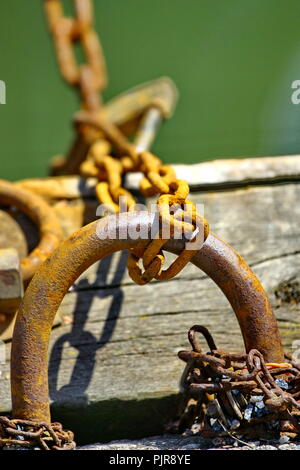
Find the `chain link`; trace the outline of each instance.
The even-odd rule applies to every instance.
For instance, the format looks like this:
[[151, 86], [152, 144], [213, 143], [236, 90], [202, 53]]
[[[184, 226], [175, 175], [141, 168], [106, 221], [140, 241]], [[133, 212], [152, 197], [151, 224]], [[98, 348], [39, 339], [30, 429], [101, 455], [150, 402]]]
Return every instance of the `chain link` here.
[[[75, 10], [75, 17], [71, 18], [65, 17], [61, 0], [45, 0], [45, 9], [50, 30], [53, 36], [60, 71], [63, 78], [71, 85], [79, 89], [81, 94], [83, 104], [83, 108], [94, 111], [100, 108], [100, 97], [99, 92], [103, 90], [107, 84], [107, 78], [105, 62], [100, 42], [96, 33], [93, 27], [93, 16], [91, 0], [74, 0]], [[79, 65], [76, 60], [74, 43], [81, 43], [87, 63]]]
[[[89, 113], [98, 115], [98, 120], [104, 121], [100, 115], [102, 111], [102, 103], [100, 94], [106, 86], [108, 81], [104, 56], [99, 38], [93, 27], [93, 10], [91, 0], [73, 0], [75, 16], [73, 18], [64, 16], [62, 0], [44, 0], [45, 6], [45, 11], [50, 31], [53, 37], [60, 72], [65, 81], [79, 91], [81, 99], [81, 109]], [[52, 175], [66, 172], [69, 173], [78, 172], [79, 167], [89, 152], [90, 145], [102, 138], [102, 132], [83, 122], [77, 122], [75, 117], [76, 138], [66, 158], [60, 156], [55, 158], [52, 165]], [[79, 65], [76, 59], [75, 47], [76, 43], [81, 45], [86, 62]], [[114, 133], [113, 124], [106, 124], [111, 129], [110, 134]]]
[[76, 445], [74, 441], [74, 434], [70, 431], [63, 430], [61, 423], [54, 423], [50, 424], [28, 420], [14, 419], [10, 419], [4, 416], [0, 416], [0, 447], [17, 446], [38, 448], [44, 450], [70, 450], [75, 449]]
[[[300, 435], [300, 405], [299, 401], [300, 393], [300, 365], [293, 363], [266, 363], [262, 354], [257, 350], [253, 349], [247, 354], [234, 354], [218, 349], [209, 331], [204, 326], [196, 325], [189, 330], [188, 337], [192, 347], [192, 351], [180, 351], [177, 356], [187, 364], [181, 379], [182, 401], [177, 419], [167, 429], [180, 431], [195, 427], [204, 435], [211, 437], [216, 433], [220, 434], [219, 424], [227, 432], [231, 429], [234, 418], [234, 425], [239, 435], [248, 435], [252, 433], [256, 438], [260, 432], [266, 432], [269, 438], [271, 433], [289, 432], [296, 436]], [[201, 333], [207, 341], [210, 351], [205, 355], [196, 340], [196, 333]], [[264, 423], [266, 431], [258, 427]], [[257, 402], [259, 402], [259, 408], [255, 408]]]
[[[169, 279], [179, 273], [195, 254], [195, 245], [192, 250], [185, 248], [167, 270], [161, 271], [165, 260], [162, 250], [163, 246], [176, 230], [180, 230], [182, 234], [193, 237], [188, 241], [192, 242], [196, 240], [196, 234], [199, 230], [203, 234], [200, 247], [208, 235], [209, 230], [207, 222], [196, 211], [194, 204], [187, 200], [189, 188], [186, 182], [177, 179], [173, 168], [162, 163], [158, 157], [147, 151], [139, 151], [114, 124], [104, 119], [100, 104], [99, 93], [105, 86], [107, 81], [104, 60], [100, 44], [93, 28], [91, 0], [74, 0], [76, 18], [65, 18], [60, 0], [45, 0], [46, 12], [50, 29], [54, 39], [61, 74], [68, 83], [80, 89], [83, 102], [81, 111], [76, 114], [74, 121], [78, 137], [70, 154], [79, 164], [80, 173], [86, 177], [92, 176], [97, 178], [96, 193], [99, 203], [109, 207], [112, 212], [120, 212], [119, 200], [122, 199], [122, 206], [126, 210], [133, 210], [136, 201], [129, 191], [122, 187], [122, 179], [124, 174], [131, 171], [141, 171], [144, 175], [139, 188], [146, 197], [159, 195], [158, 208], [160, 227], [167, 225], [171, 228], [167, 237], [159, 237], [149, 242], [143, 254], [135, 252], [130, 253], [128, 261], [129, 274], [136, 283], [144, 284], [155, 278], [159, 280]], [[87, 61], [85, 65], [77, 65], [73, 45], [76, 41], [82, 44]], [[170, 209], [176, 207], [176, 214], [171, 215]], [[144, 269], [143, 273], [139, 265], [142, 258]], [[111, 155], [112, 149], [118, 154], [117, 158]]]
[[[96, 193], [99, 203], [111, 207], [111, 212], [118, 213], [120, 208], [118, 201], [121, 196], [126, 203], [121, 205], [127, 210], [133, 210], [136, 202], [130, 192], [121, 187], [122, 175], [130, 171], [140, 171], [144, 173], [144, 177], [141, 182], [140, 187], [141, 192], [147, 196], [161, 194], [157, 201], [160, 223], [160, 227], [166, 227], [171, 228], [167, 238], [160, 237], [149, 242], [142, 256], [136, 252], [130, 253], [128, 260], [128, 268], [130, 276], [137, 284], [142, 285], [148, 283], [154, 278], [158, 280], [166, 280], [175, 276], [182, 270], [195, 254], [195, 249], [200, 248], [207, 237], [209, 232], [209, 226], [206, 220], [196, 212], [195, 205], [187, 199], [189, 192], [189, 186], [185, 181], [177, 179], [175, 172], [172, 167], [165, 165], [152, 153], [146, 151], [132, 158], [130, 155], [117, 160], [110, 156], [97, 155], [97, 151], [90, 155], [90, 159], [81, 164], [81, 171], [84, 176], [93, 176], [101, 180], [96, 187]], [[166, 270], [162, 271], [165, 260], [162, 250], [163, 246], [168, 240], [170, 236], [174, 234], [175, 230], [180, 234], [187, 236], [195, 235], [189, 240], [191, 244], [196, 239], [197, 231], [201, 233], [201, 242], [198, 247], [194, 246], [183, 250], [175, 261]], [[179, 214], [173, 215], [169, 212], [172, 205], [172, 210], [178, 209]], [[144, 272], [139, 268], [140, 259], [143, 259]]]
[[[178, 274], [190, 261], [194, 255], [196, 249], [200, 249], [207, 237], [209, 232], [209, 226], [206, 220], [196, 212], [195, 205], [190, 201], [186, 199], [189, 192], [189, 185], [184, 181], [176, 179], [175, 174], [168, 184], [160, 172], [160, 167], [158, 166], [155, 171], [151, 171], [152, 175], [156, 175], [157, 179], [152, 183], [150, 178], [147, 178], [148, 174], [143, 181], [147, 180], [147, 191], [158, 192], [158, 187], [157, 183], [161, 178], [163, 183], [159, 191], [162, 195], [158, 198], [157, 203], [160, 222], [160, 236], [151, 241], [146, 247], [142, 256], [144, 272], [140, 269], [139, 264], [141, 257], [137, 252], [131, 253], [128, 260], [128, 267], [129, 273], [132, 278], [137, 284], [142, 285], [147, 283], [154, 278], [158, 280], [167, 280], [172, 278]], [[180, 236], [191, 237], [188, 242], [192, 243], [200, 233], [200, 244], [187, 247], [182, 251], [176, 259], [166, 270], [162, 270], [165, 260], [162, 250], [163, 246], [168, 240], [170, 235], [174, 235], [175, 231]], [[170, 230], [166, 239], [164, 236], [164, 227]], [[170, 209], [176, 210], [175, 214], [170, 214]], [[149, 154], [149, 151], [144, 157], [144, 161]]]

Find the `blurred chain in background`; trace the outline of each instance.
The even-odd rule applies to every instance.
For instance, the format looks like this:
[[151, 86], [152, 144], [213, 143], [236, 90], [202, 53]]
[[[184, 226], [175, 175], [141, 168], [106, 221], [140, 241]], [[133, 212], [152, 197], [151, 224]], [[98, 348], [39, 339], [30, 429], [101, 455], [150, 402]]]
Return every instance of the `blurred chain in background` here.
[[[64, 79], [79, 90], [82, 102], [81, 110], [75, 117], [77, 136], [67, 159], [58, 161], [53, 173], [62, 172], [70, 173], [79, 171], [84, 177], [96, 177], [99, 181], [96, 187], [96, 194], [100, 203], [110, 207], [112, 212], [118, 212], [120, 207], [119, 201], [122, 197], [125, 210], [132, 210], [136, 202], [134, 198], [122, 185], [123, 175], [130, 171], [139, 171], [145, 173], [139, 189], [146, 196], [162, 195], [158, 201], [159, 217], [171, 225], [171, 236], [175, 226], [180, 226], [184, 234], [188, 228], [190, 235], [201, 228], [203, 244], [208, 234], [208, 224], [196, 211], [195, 206], [187, 198], [189, 191], [188, 184], [177, 179], [173, 169], [163, 164], [156, 156], [146, 151], [151, 144], [155, 133], [165, 112], [163, 100], [154, 100], [146, 111], [135, 144], [130, 142], [117, 126], [103, 116], [99, 94], [107, 84], [107, 77], [101, 45], [93, 29], [92, 6], [90, 0], [74, 0], [76, 18], [65, 18], [60, 0], [45, 0], [45, 7], [50, 29], [54, 39], [60, 71]], [[167, 270], [161, 272], [165, 259], [161, 249], [167, 240], [161, 239], [151, 241], [144, 253], [132, 253], [129, 258], [128, 267], [131, 278], [139, 284], [145, 284], [154, 278], [162, 280], [172, 278], [189, 262], [193, 255], [193, 250], [185, 249]], [[77, 65], [74, 50], [74, 42], [79, 42], [83, 48], [88, 63], [81, 65]], [[170, 207], [175, 204], [181, 218], [169, 217]], [[143, 274], [139, 266], [139, 262], [142, 257], [145, 270]], [[119, 153], [119, 159], [109, 155], [111, 151]]]

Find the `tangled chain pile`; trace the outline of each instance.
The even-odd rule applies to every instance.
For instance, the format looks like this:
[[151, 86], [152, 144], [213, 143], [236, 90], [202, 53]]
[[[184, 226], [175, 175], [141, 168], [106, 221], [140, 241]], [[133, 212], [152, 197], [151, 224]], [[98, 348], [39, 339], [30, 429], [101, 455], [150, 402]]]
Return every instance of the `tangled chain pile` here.
[[18, 419], [9, 419], [3, 416], [0, 416], [0, 447], [10, 446], [18, 446], [36, 448], [43, 450], [70, 450], [75, 449], [76, 445], [74, 441], [74, 434], [70, 431], [63, 430], [62, 425], [58, 422], [50, 424]]
[[[193, 432], [209, 437], [222, 434], [237, 434], [249, 437], [264, 437], [277, 436], [284, 433], [293, 438], [299, 437], [300, 427], [300, 365], [292, 362], [280, 364], [266, 363], [261, 353], [253, 349], [247, 354], [231, 354], [216, 348], [213, 338], [205, 327], [197, 325], [189, 330], [188, 336], [192, 347], [192, 351], [182, 351], [178, 353], [180, 359], [187, 363], [181, 382], [182, 388], [182, 401], [179, 412], [178, 419], [169, 426], [169, 430], [178, 430], [182, 432], [189, 429]], [[201, 332], [206, 339], [210, 349], [210, 353], [204, 354], [196, 343], [195, 332]]]

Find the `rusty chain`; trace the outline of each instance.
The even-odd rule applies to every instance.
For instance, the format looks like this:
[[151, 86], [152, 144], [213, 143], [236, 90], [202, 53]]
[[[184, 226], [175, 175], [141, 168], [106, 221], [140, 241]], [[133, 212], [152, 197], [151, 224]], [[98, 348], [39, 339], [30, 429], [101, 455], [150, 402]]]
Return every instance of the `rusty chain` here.
[[76, 445], [74, 441], [74, 436], [73, 432], [64, 430], [61, 424], [57, 422], [50, 424], [28, 420], [14, 419], [10, 419], [4, 416], [0, 416], [0, 446], [18, 446], [36, 448], [43, 450], [70, 450], [75, 449]]
[[[117, 126], [108, 121], [102, 113], [100, 94], [107, 82], [105, 63], [100, 43], [93, 28], [92, 5], [90, 0], [74, 0], [75, 18], [65, 18], [61, 0], [45, 0], [46, 14], [55, 45], [61, 74], [68, 83], [79, 90], [82, 102], [81, 109], [76, 115], [74, 121], [78, 136], [70, 153], [74, 158], [73, 168], [78, 168], [83, 176], [97, 178], [96, 194], [100, 203], [110, 206], [111, 212], [118, 213], [120, 209], [119, 199], [124, 198], [126, 211], [134, 210], [136, 202], [131, 193], [122, 187], [123, 177], [127, 172], [138, 171], [143, 173], [140, 188], [141, 193], [147, 197], [159, 196], [157, 201], [159, 221], [158, 238], [153, 239], [145, 246], [131, 250], [128, 262], [129, 274], [137, 284], [145, 284], [154, 278], [160, 280], [170, 279], [180, 272], [195, 254], [194, 250], [185, 247], [168, 269], [162, 270], [165, 260], [162, 248], [176, 230], [180, 231], [191, 244], [196, 241], [198, 231], [202, 233], [201, 246], [208, 236], [209, 226], [205, 219], [197, 213], [195, 205], [188, 199], [189, 187], [186, 182], [178, 179], [172, 167], [163, 164], [158, 157], [147, 151], [138, 151]], [[204, 430], [207, 425], [208, 410], [212, 403], [218, 403], [218, 420], [227, 426], [228, 422], [223, 410], [231, 409], [241, 421], [247, 420], [238, 406], [233, 391], [245, 398], [259, 397], [269, 411], [266, 422], [280, 418], [285, 424], [285, 430], [300, 434], [299, 415], [300, 405], [297, 400], [300, 395], [300, 365], [285, 363], [266, 363], [262, 354], [253, 348], [248, 354], [230, 354], [216, 348], [213, 338], [205, 328], [196, 325], [188, 332], [193, 351], [181, 351], [178, 356], [187, 363], [182, 382], [185, 393], [185, 409], [179, 421], [187, 423], [189, 414], [190, 423], [203, 418]], [[0, 446], [15, 446], [38, 447], [45, 450], [73, 449], [75, 446], [73, 432], [63, 430], [60, 423], [49, 424], [42, 422], [7, 418], [2, 416], [0, 420]], [[194, 337], [197, 331], [204, 335], [210, 348], [210, 353], [203, 354]], [[87, 63], [80, 65], [76, 61], [74, 45], [77, 41], [82, 45]], [[166, 221], [171, 231], [168, 237], [164, 237], [163, 226]], [[260, 418], [251, 420], [256, 423], [261, 422]], [[190, 399], [194, 400], [191, 413]], [[140, 266], [141, 259], [144, 267], [144, 273]], [[59, 167], [64, 168], [65, 162]]]
[[[208, 436], [212, 436], [223, 431], [226, 433], [236, 431], [240, 435], [256, 435], [266, 433], [287, 433], [292, 437], [300, 436], [300, 428], [300, 365], [292, 362], [288, 356], [289, 362], [280, 364], [274, 363], [266, 363], [262, 354], [258, 351], [253, 349], [247, 354], [231, 354], [225, 351], [217, 349], [210, 333], [204, 326], [196, 325], [189, 330], [188, 337], [192, 347], [192, 351], [180, 351], [177, 356], [187, 364], [181, 379], [181, 386], [183, 397], [177, 420], [168, 426], [169, 430], [178, 430], [182, 431], [187, 428]], [[196, 341], [196, 332], [204, 336], [210, 349], [208, 353], [204, 354]]]
[[[91, 0], [74, 0], [75, 12], [75, 18], [68, 18], [64, 16], [62, 0], [45, 0], [45, 9], [50, 30], [53, 36], [60, 70], [61, 74], [65, 81], [79, 90], [82, 98], [83, 108], [94, 111], [99, 109], [101, 104], [100, 99], [100, 92], [106, 87], [107, 81], [106, 67], [101, 45], [96, 32], [93, 27], [93, 16]], [[75, 43], [81, 43], [86, 59], [86, 64], [78, 65], [75, 54]]]
[[[92, 144], [103, 140], [104, 136], [108, 137], [116, 147], [131, 154], [132, 150], [125, 137], [117, 127], [103, 117], [100, 94], [107, 85], [107, 76], [105, 62], [100, 41], [93, 27], [93, 10], [91, 0], [74, 0], [75, 18], [65, 17], [61, 0], [44, 0], [45, 6], [45, 11], [50, 31], [54, 41], [60, 73], [67, 83], [79, 90], [82, 103], [80, 112], [75, 115], [74, 122], [77, 136], [66, 159], [59, 157], [55, 162], [53, 168], [53, 175], [62, 172], [78, 172], [80, 165], [86, 157]], [[79, 65], [76, 61], [75, 47], [76, 42], [81, 45], [87, 62]]]
[[38, 227], [40, 235], [40, 240], [38, 246], [26, 257], [21, 261], [22, 281], [29, 281], [33, 276], [39, 266], [54, 250], [59, 244], [63, 237], [61, 226], [53, 210], [44, 200], [44, 199], [28, 190], [18, 187], [14, 184], [4, 180], [0, 180], [0, 203], [4, 205], [13, 206], [18, 208], [30, 218]]
[[[99, 203], [110, 207], [111, 212], [119, 212], [119, 201], [121, 197], [126, 211], [133, 209], [136, 201], [129, 191], [122, 187], [122, 179], [125, 173], [133, 171], [141, 171], [144, 175], [140, 187], [141, 193], [148, 197], [160, 194], [158, 201], [158, 209], [161, 226], [168, 221], [172, 235], [176, 228], [189, 236], [199, 231], [203, 232], [202, 243], [207, 238], [209, 230], [208, 223], [196, 211], [194, 204], [187, 200], [189, 188], [186, 182], [177, 179], [175, 172], [170, 166], [163, 165], [159, 158], [146, 151], [139, 153], [118, 128], [101, 116], [100, 102], [96, 97], [106, 84], [105, 66], [100, 43], [92, 26], [92, 8], [90, 0], [75, 0], [76, 19], [64, 18], [61, 0], [45, 0], [46, 13], [50, 29], [53, 35], [61, 74], [69, 84], [79, 88], [83, 101], [82, 110], [74, 116], [79, 135], [84, 135], [89, 144], [85, 159], [80, 164], [80, 173], [86, 177], [96, 177], [99, 181], [96, 187], [96, 193]], [[196, 252], [192, 249], [185, 249], [167, 270], [161, 271], [165, 260], [162, 249], [167, 240], [160, 237], [151, 241], [143, 253], [131, 252], [128, 261], [129, 274], [135, 282], [141, 285], [155, 278], [161, 280], [170, 279], [180, 272]], [[72, 47], [75, 41], [79, 41], [83, 46], [87, 59], [87, 65], [77, 65]], [[175, 215], [171, 217], [169, 207], [175, 205], [179, 211], [181, 220]], [[111, 155], [112, 145], [119, 154], [119, 158], [115, 158]], [[144, 272], [140, 269], [139, 260], [143, 259]], [[95, 132], [100, 134], [95, 139]], [[196, 234], [190, 241], [195, 240]]]
[[[99, 202], [110, 207], [112, 212], [119, 212], [120, 207], [118, 201], [121, 196], [125, 199], [125, 210], [134, 210], [136, 202], [130, 192], [122, 188], [122, 175], [130, 171], [141, 171], [144, 175], [140, 185], [140, 191], [146, 196], [160, 195], [157, 201], [158, 212], [161, 226], [165, 224], [170, 228], [170, 236], [176, 228], [181, 234], [192, 235], [199, 228], [202, 234], [201, 243], [207, 239], [209, 228], [207, 221], [196, 212], [195, 205], [187, 199], [189, 192], [189, 186], [185, 181], [177, 179], [175, 172], [172, 167], [163, 164], [158, 158], [148, 151], [135, 155], [132, 159], [130, 155], [119, 159], [97, 154], [92, 146], [91, 159], [87, 160], [81, 165], [82, 175], [97, 177], [100, 181], [96, 186], [96, 194]], [[167, 280], [177, 275], [191, 259], [195, 253], [194, 249], [185, 249], [165, 272], [161, 270], [165, 260], [161, 249], [168, 239], [160, 236], [150, 242], [142, 254], [136, 250], [129, 255], [128, 262], [128, 268], [131, 278], [139, 285], [146, 284], [154, 278], [158, 280]], [[179, 210], [179, 216], [169, 214], [171, 207]], [[145, 271], [140, 270], [139, 262], [142, 258]], [[192, 243], [196, 235], [189, 241]]]
[[[46, 14], [57, 52], [59, 67], [62, 75], [67, 82], [79, 90], [82, 101], [81, 111], [76, 114], [74, 122], [78, 135], [70, 154], [76, 161], [74, 167], [78, 166], [82, 175], [96, 177], [99, 181], [95, 189], [99, 202], [110, 206], [112, 212], [117, 213], [120, 209], [119, 201], [121, 196], [126, 202], [125, 210], [130, 211], [134, 208], [136, 201], [129, 191], [122, 187], [122, 180], [125, 173], [132, 171], [141, 171], [144, 175], [141, 184], [141, 191], [146, 196], [153, 196], [159, 194], [158, 205], [159, 220], [169, 222], [172, 234], [176, 228], [185, 229], [189, 241], [193, 242], [196, 232], [203, 228], [204, 240], [208, 234], [208, 224], [196, 211], [194, 204], [187, 200], [189, 188], [186, 182], [177, 179], [173, 169], [165, 165], [153, 154], [143, 151], [138, 152], [134, 146], [116, 126], [103, 118], [99, 93], [106, 84], [106, 72], [100, 44], [93, 28], [91, 0], [74, 0], [76, 15], [75, 19], [64, 17], [62, 2], [58, 0], [45, 0]], [[61, 424], [19, 419], [10, 419], [1, 415], [0, 420], [0, 446], [20, 446], [38, 448], [45, 450], [75, 449], [73, 432], [63, 430]], [[167, 270], [162, 272], [164, 257], [162, 250], [163, 246], [169, 238], [161, 238], [150, 241], [144, 252], [134, 251], [130, 254], [128, 262], [129, 275], [139, 284], [143, 284], [153, 279], [166, 279], [174, 277], [188, 262], [196, 251], [184, 249], [179, 256]], [[81, 43], [88, 63], [81, 65], [77, 65], [73, 45], [76, 41]], [[176, 205], [180, 214], [171, 214], [169, 209], [171, 205]], [[143, 274], [139, 266], [139, 259], [142, 258], [145, 270]], [[188, 208], [188, 217], [184, 219], [185, 204]], [[66, 164], [65, 160], [58, 167], [63, 168]], [[119, 157], [113, 156], [113, 149]]]
[[[172, 180], [170, 177], [171, 171], [162, 175], [158, 166], [155, 172], [152, 168], [150, 172], [144, 171], [145, 176], [141, 183], [141, 189], [143, 193], [143, 184], [147, 187], [147, 191], [162, 193], [157, 201], [160, 225], [170, 227], [171, 236], [177, 228], [180, 234], [191, 235], [191, 244], [195, 239], [197, 235], [193, 235], [197, 229], [201, 229], [201, 245], [206, 239], [209, 232], [209, 227], [207, 221], [197, 213], [194, 204], [186, 199], [189, 192], [189, 185], [184, 181], [178, 180], [174, 174]], [[192, 248], [186, 248], [182, 251], [174, 262], [164, 271], [162, 269], [165, 259], [162, 251], [163, 245], [169, 240], [160, 233], [159, 237], [149, 242], [149, 243], [142, 253], [138, 253], [138, 250], [130, 254], [128, 261], [128, 268], [130, 276], [137, 284], [142, 285], [150, 281], [154, 278], [158, 280], [165, 280], [170, 279], [178, 274], [192, 258], [195, 252]], [[173, 210], [178, 208], [180, 220], [175, 214], [170, 213], [171, 205]], [[138, 263], [141, 258], [143, 261], [144, 271], [143, 273]], [[148, 151], [145, 157], [149, 156]]]

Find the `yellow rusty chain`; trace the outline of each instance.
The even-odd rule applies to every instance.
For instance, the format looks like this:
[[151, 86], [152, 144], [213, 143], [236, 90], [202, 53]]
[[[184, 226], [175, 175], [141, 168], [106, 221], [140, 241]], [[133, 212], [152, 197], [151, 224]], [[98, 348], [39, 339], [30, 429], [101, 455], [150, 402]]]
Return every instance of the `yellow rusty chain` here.
[[[61, 74], [66, 82], [80, 90], [84, 108], [90, 110], [98, 110], [100, 106], [100, 96], [99, 92], [103, 90], [107, 83], [107, 79], [105, 62], [100, 43], [97, 34], [93, 28], [93, 18], [92, 5], [90, 0], [74, 0], [76, 18], [69, 18], [64, 16], [62, 0], [45, 0], [45, 8], [50, 30], [53, 36], [60, 70]], [[79, 65], [76, 60], [74, 43], [81, 43], [86, 59], [86, 63]]]
[[[129, 191], [122, 187], [122, 178], [125, 173], [138, 170], [144, 174], [140, 187], [141, 192], [148, 197], [159, 194], [158, 209], [160, 225], [167, 221], [171, 233], [164, 239], [159, 232], [158, 238], [150, 241], [144, 253], [131, 253], [128, 260], [129, 274], [136, 283], [144, 284], [155, 278], [161, 280], [173, 277], [190, 261], [195, 252], [193, 249], [185, 249], [166, 271], [161, 271], [165, 260], [162, 250], [163, 246], [176, 229], [191, 235], [201, 227], [205, 241], [209, 230], [206, 220], [198, 214], [193, 203], [187, 200], [189, 188], [186, 182], [176, 179], [175, 171], [169, 166], [163, 165], [159, 158], [148, 152], [138, 153], [134, 146], [117, 127], [103, 118], [99, 96], [107, 82], [105, 64], [99, 40], [93, 28], [91, 0], [74, 0], [76, 19], [64, 17], [61, 0], [45, 0], [46, 13], [50, 29], [54, 38], [60, 71], [66, 81], [80, 90], [82, 101], [82, 110], [76, 114], [74, 122], [77, 129], [78, 138], [71, 152], [79, 162], [80, 173], [86, 177], [96, 177], [99, 181], [96, 186], [96, 193], [99, 203], [110, 207], [111, 212], [118, 212], [120, 197], [126, 211], [133, 209], [136, 201]], [[83, 65], [76, 64], [73, 42], [81, 42], [88, 62]], [[179, 214], [170, 215], [170, 205], [180, 209]], [[119, 159], [110, 155], [112, 147], [119, 153]], [[139, 262], [142, 257], [145, 272], [140, 269]]]
[[[170, 236], [176, 230], [185, 235], [191, 235], [200, 227], [202, 231], [202, 242], [207, 238], [209, 230], [207, 221], [197, 213], [194, 204], [187, 199], [189, 192], [189, 185], [184, 181], [176, 179], [176, 174], [172, 167], [163, 164], [158, 158], [149, 152], [142, 152], [133, 161], [129, 156], [118, 159], [98, 153], [96, 148], [92, 148], [88, 158], [81, 166], [82, 174], [97, 177], [100, 181], [96, 186], [96, 195], [100, 203], [111, 208], [111, 212], [119, 212], [120, 208], [119, 201], [120, 196], [126, 199], [125, 210], [135, 209], [135, 201], [130, 192], [122, 188], [122, 175], [129, 171], [141, 171], [144, 175], [140, 185], [141, 192], [146, 196], [160, 195], [157, 202], [161, 226], [165, 222], [170, 228]], [[162, 250], [163, 245], [167, 242], [169, 237], [164, 239], [159, 233], [159, 238], [152, 240], [148, 245], [144, 253], [131, 252], [128, 261], [128, 268], [131, 278], [139, 285], [145, 284], [154, 278], [161, 280], [170, 279], [180, 272], [191, 259], [195, 253], [194, 249], [185, 249], [166, 271], [161, 271], [165, 260]], [[170, 206], [181, 210], [178, 215], [174, 216], [170, 214]], [[142, 256], [145, 270], [144, 274], [138, 264]]]
[[[201, 229], [201, 243], [206, 240], [209, 232], [209, 226], [206, 220], [196, 212], [196, 206], [190, 201], [186, 199], [189, 193], [189, 185], [184, 181], [176, 179], [175, 172], [171, 167], [157, 163], [157, 158], [149, 152], [145, 152], [140, 155], [144, 165], [144, 177], [141, 182], [140, 189], [146, 195], [162, 194], [157, 201], [158, 210], [161, 226], [165, 225], [170, 228], [170, 234], [171, 236], [176, 228], [178, 233], [187, 236], [191, 236], [190, 243], [194, 241], [197, 235], [192, 235]], [[147, 283], [154, 278], [158, 280], [165, 280], [170, 279], [175, 276], [182, 270], [195, 254], [194, 247], [190, 247], [183, 250], [177, 258], [166, 270], [161, 271], [165, 260], [162, 250], [164, 244], [168, 241], [169, 237], [165, 238], [163, 233], [159, 233], [159, 238], [150, 241], [143, 253], [134, 252], [129, 254], [128, 263], [128, 268], [130, 276], [137, 284], [142, 285]], [[170, 214], [170, 206], [173, 209], [180, 209], [179, 216]], [[139, 260], [142, 258], [145, 270], [143, 273], [139, 265]]]
[[99, 182], [96, 186], [96, 195], [99, 203], [107, 206], [111, 212], [119, 212], [119, 201], [122, 197], [123, 207], [125, 210], [129, 210], [137, 203], [129, 191], [122, 187], [122, 178], [123, 174], [129, 171], [138, 170], [136, 160], [129, 157], [123, 157], [119, 159], [114, 158], [104, 151], [111, 148], [110, 143], [104, 139], [94, 143], [91, 147], [86, 160], [80, 165], [80, 173], [86, 177], [95, 177], [99, 179]]
[[[104, 134], [108, 140], [120, 150], [133, 156], [133, 151], [127, 140], [120, 130], [113, 124], [105, 119], [102, 112], [100, 93], [107, 85], [107, 76], [105, 62], [100, 41], [93, 27], [93, 12], [91, 0], [74, 0], [75, 18], [69, 18], [64, 16], [62, 0], [44, 0], [46, 16], [48, 21], [50, 31], [53, 37], [60, 71], [65, 81], [79, 90], [82, 102], [81, 111], [75, 115], [74, 122], [77, 136], [67, 159], [59, 157], [55, 162], [52, 169], [53, 175], [65, 170], [69, 173], [77, 172], [80, 165], [86, 157], [91, 145], [95, 142], [102, 141]], [[80, 65], [76, 62], [75, 49], [75, 43], [81, 43], [86, 59], [86, 63]]]

